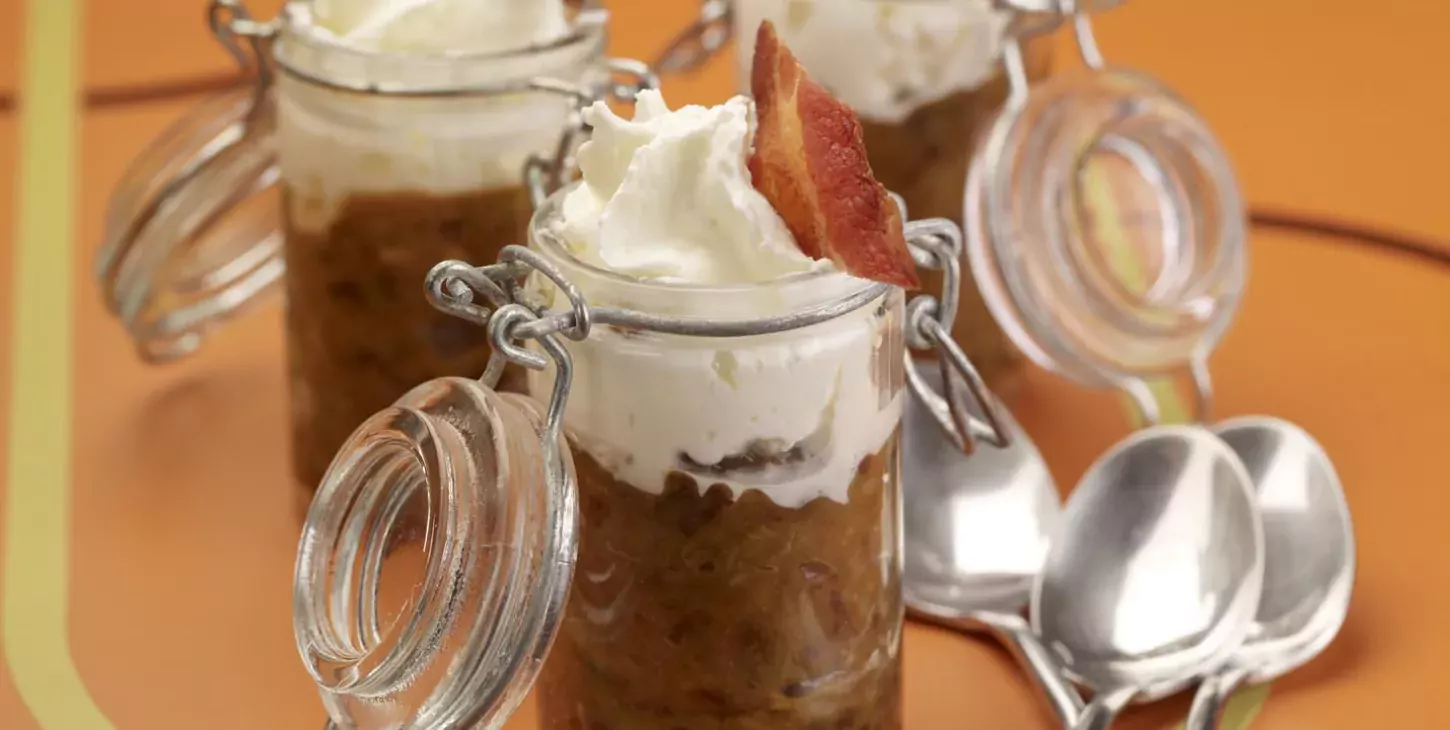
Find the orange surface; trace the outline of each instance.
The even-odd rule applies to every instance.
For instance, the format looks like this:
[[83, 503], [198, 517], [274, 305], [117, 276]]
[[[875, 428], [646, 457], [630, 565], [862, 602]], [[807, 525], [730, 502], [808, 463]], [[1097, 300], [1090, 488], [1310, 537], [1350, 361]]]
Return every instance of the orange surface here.
[[[88, 270], [106, 197], [130, 156], [190, 102], [181, 100], [89, 111], [81, 128], [77, 290], [70, 633], [73, 659], [94, 701], [120, 730], [317, 728], [322, 715], [292, 646], [288, 611], [297, 520], [290, 508], [279, 310], [266, 308], [236, 323], [194, 358], [162, 370], [141, 366], [93, 293]], [[1337, 642], [1314, 664], [1277, 684], [1255, 728], [1445, 727], [1450, 713], [1434, 691], [1446, 680], [1450, 583], [1432, 556], [1450, 555], [1450, 539], [1441, 524], [1450, 507], [1441, 455], [1450, 432], [1450, 270], [1306, 234], [1257, 232], [1251, 285], [1241, 318], [1214, 360], [1221, 416], [1269, 412], [1302, 423], [1337, 457], [1359, 536], [1359, 577], [1349, 621]], [[1362, 2], [1136, 2], [1101, 23], [1101, 42], [1110, 58], [1156, 71], [1205, 109], [1236, 158], [1253, 202], [1450, 239], [1450, 212], [1436, 197], [1450, 150], [1438, 137], [1450, 126], [1450, 108], [1433, 94], [1450, 6], [1409, 0], [1377, 3], [1371, 18]], [[1047, 728], [1046, 720], [1004, 656], [984, 643], [913, 625], [907, 636], [907, 728]], [[86, 87], [146, 84], [227, 70], [199, 23], [201, 0], [153, 0], [145, 5], [89, 0], [86, 22]], [[1081, 391], [1037, 372], [1017, 409], [1064, 485], [1127, 428], [1115, 397]], [[617, 5], [616, 52], [645, 54], [688, 17], [692, 2], [635, 0]], [[0, 117], [0, 287], [10, 288], [16, 139], [13, 116]], [[0, 94], [18, 85], [19, 0], [0, 0]], [[717, 63], [696, 79], [671, 83], [671, 99], [715, 101], [732, 87], [729, 64]], [[0, 729], [23, 730], [36, 726], [0, 665]], [[1124, 727], [1162, 727], [1178, 707], [1164, 705], [1134, 716]], [[10, 343], [10, 297], [0, 297], [0, 343]], [[531, 728], [527, 711], [509, 727]], [[10, 378], [8, 348], [0, 378]]]

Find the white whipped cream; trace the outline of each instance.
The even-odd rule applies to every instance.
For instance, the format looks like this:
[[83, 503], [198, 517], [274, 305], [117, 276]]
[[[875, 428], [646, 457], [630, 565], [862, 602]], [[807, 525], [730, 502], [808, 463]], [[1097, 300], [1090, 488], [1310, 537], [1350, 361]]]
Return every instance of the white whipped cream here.
[[[570, 102], [561, 96], [538, 93], [503, 96], [407, 97], [340, 93], [282, 74], [278, 82], [278, 140], [282, 173], [294, 194], [291, 211], [294, 226], [320, 230], [331, 222], [349, 195], [418, 192], [446, 195], [522, 186], [522, 168], [530, 153], [551, 154], [567, 119]], [[511, 79], [551, 76], [578, 82], [594, 59], [580, 57], [584, 46], [502, 59], [457, 56], [522, 49], [557, 39], [568, 31], [563, 2], [554, 0], [318, 0], [288, 4], [288, 25], [279, 43], [279, 56], [308, 74], [361, 87], [382, 84], [412, 88], [483, 86]]]
[[623, 120], [600, 101], [585, 112], [585, 119], [593, 128], [592, 139], [581, 146], [578, 159], [584, 182], [565, 198], [560, 232], [573, 254], [593, 265], [638, 278], [705, 284], [765, 282], [831, 265], [810, 259], [800, 251], [786, 225], [768, 201], [753, 186], [746, 164], [755, 127], [753, 102], [741, 96], [715, 107], [689, 106], [671, 112], [658, 91], [650, 90], [640, 93], [633, 121]]
[[781, 38], [819, 82], [865, 118], [884, 123], [900, 123], [917, 108], [960, 91], [975, 89], [995, 76], [1010, 15], [993, 7], [993, 0], [736, 0], [735, 15], [742, 83], [747, 85], [756, 29], [764, 18], [773, 21]]
[[510, 51], [559, 38], [567, 31], [566, 11], [562, 0], [312, 0], [312, 13], [318, 27], [346, 44], [364, 49], [389, 52], [484, 53]]
[[[691, 472], [702, 488], [724, 483], [736, 496], [758, 489], [779, 505], [795, 508], [822, 497], [845, 503], [862, 459], [881, 450], [898, 428], [902, 405], [901, 293], [809, 328], [756, 337], [712, 338], [630, 333], [598, 325], [585, 342], [567, 342], [575, 368], [565, 419], [577, 442], [619, 479], [649, 493], [661, 493], [671, 471]], [[618, 118], [602, 104], [589, 111], [595, 137], [579, 151], [584, 181], [564, 196], [542, 234], [559, 243], [535, 242], [540, 251], [564, 258], [561, 268], [591, 304], [682, 316], [738, 319], [783, 314], [830, 300], [868, 285], [803, 256], [772, 206], [751, 185], [746, 160], [753, 137], [753, 103], [740, 97], [713, 108], [687, 107], [671, 112], [657, 93], [645, 93], [632, 123]], [[798, 445], [799, 458], [784, 464], [718, 474], [704, 467], [756, 450], [779, 453]], [[553, 368], [530, 375], [532, 392], [547, 395], [554, 385]], [[568, 306], [557, 292], [536, 278], [534, 285], [557, 309]], [[599, 268], [631, 277], [626, 281], [600, 272]]]

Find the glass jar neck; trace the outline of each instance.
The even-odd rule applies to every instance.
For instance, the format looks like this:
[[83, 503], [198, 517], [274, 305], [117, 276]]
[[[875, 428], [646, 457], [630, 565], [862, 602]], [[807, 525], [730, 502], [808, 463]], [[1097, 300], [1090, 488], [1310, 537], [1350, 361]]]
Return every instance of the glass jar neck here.
[[494, 395], [475, 381], [454, 378], [427, 382], [363, 424], [340, 452], [312, 504], [301, 541], [294, 585], [294, 626], [300, 654], [338, 728], [471, 727], [507, 718], [523, 699], [549, 646], [572, 572], [576, 543], [573, 516], [573, 475], [566, 463], [558, 488], [546, 487], [539, 438], [543, 420], [535, 405], [523, 397]]
[[969, 182], [967, 211], [974, 268], [992, 307], [1019, 345], [1042, 365], [1095, 384], [1181, 368], [1210, 350], [1229, 324], [1242, 292], [1246, 266], [1242, 204], [1233, 172], [1206, 125], [1183, 101], [1145, 77], [1117, 70], [1058, 75], [1008, 106], [980, 144]]
[[506, 52], [443, 52], [437, 53], [377, 51], [349, 44], [315, 25], [309, 3], [293, 1], [284, 6], [273, 56], [282, 71], [294, 77], [333, 88], [371, 94], [417, 96], [502, 93], [526, 89], [527, 83], [538, 76], [576, 80], [584, 69], [603, 59], [606, 42], [607, 13], [591, 6], [578, 11], [571, 20], [570, 30], [557, 39]]

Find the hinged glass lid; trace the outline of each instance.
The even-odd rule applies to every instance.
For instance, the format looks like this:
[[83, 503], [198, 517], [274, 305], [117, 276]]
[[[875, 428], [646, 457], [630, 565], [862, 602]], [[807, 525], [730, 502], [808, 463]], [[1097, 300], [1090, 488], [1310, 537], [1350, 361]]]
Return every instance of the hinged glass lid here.
[[1014, 92], [979, 143], [966, 191], [965, 212], [972, 270], [993, 312], [1016, 344], [1039, 364], [1092, 386], [1121, 386], [1185, 368], [1197, 370], [1230, 323], [1240, 301], [1246, 277], [1245, 216], [1237, 182], [1224, 151], [1201, 117], [1182, 99], [1144, 74], [1105, 67], [1084, 14], [1072, 15], [1086, 70], [1059, 74], [1029, 89], [1023, 72], [1020, 45], [1011, 44], [1005, 57]]
[[298, 648], [336, 728], [495, 728], [511, 715], [527, 693], [553, 640], [573, 572], [577, 543], [572, 462], [554, 419], [547, 422], [535, 403], [521, 396], [496, 394], [477, 381], [451, 377], [425, 383], [361, 426], [339, 454], [310, 509], [299, 550], [294, 583], [294, 626]]
[[[106, 303], [131, 334], [142, 357], [151, 361], [167, 360], [194, 351], [208, 325], [238, 309], [274, 284], [282, 274], [279, 208], [274, 189], [279, 178], [272, 99], [264, 53], [267, 33], [235, 2], [213, 1], [210, 17], [212, 31], [248, 74], [258, 75], [257, 84], [228, 91], [188, 111], [133, 162], [110, 200], [96, 271]], [[250, 49], [242, 51], [240, 36]]]

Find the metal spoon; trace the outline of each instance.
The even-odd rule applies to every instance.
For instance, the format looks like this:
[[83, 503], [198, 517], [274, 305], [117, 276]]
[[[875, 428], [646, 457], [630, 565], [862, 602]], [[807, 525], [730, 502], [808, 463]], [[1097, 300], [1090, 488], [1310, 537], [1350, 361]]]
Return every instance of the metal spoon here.
[[1061, 661], [1068, 675], [1095, 690], [1095, 696], [1074, 726], [1080, 730], [1103, 730], [1130, 701], [1157, 699], [1222, 666], [1244, 638], [1258, 606], [1264, 570], [1264, 538], [1249, 475], [1240, 460], [1224, 442], [1205, 429], [1185, 426], [1157, 426], [1135, 433], [1113, 447], [1091, 467], [1067, 502], [1062, 528], [1057, 532], [1031, 600], [1032, 627]]
[[1238, 454], [1252, 479], [1264, 528], [1266, 550], [1264, 588], [1250, 634], [1222, 673], [1204, 680], [1195, 697], [1186, 726], [1188, 730], [1210, 730], [1216, 726], [1222, 706], [1239, 684], [1268, 682], [1302, 666], [1321, 652], [1337, 634], [1347, 614], [1355, 571], [1355, 543], [1349, 512], [1340, 481], [1325, 451], [1306, 431], [1291, 423], [1268, 416], [1228, 420], [1213, 429]]
[[[1022, 615], [1061, 515], [1060, 499], [1042, 456], [1006, 408], [998, 408], [1000, 425], [1012, 435], [1006, 448], [980, 448], [968, 456], [943, 436], [935, 419], [916, 395], [909, 395], [904, 409], [902, 466], [905, 558], [904, 593], [909, 612], [915, 617], [956, 630], [989, 633], [1007, 647], [1030, 674], [1062, 727], [1073, 723], [1082, 709], [1082, 700], [1058, 670], [1051, 655], [1041, 646]], [[942, 387], [941, 369], [926, 364], [913, 372], [938, 393]], [[967, 404], [980, 419], [975, 402]]]

